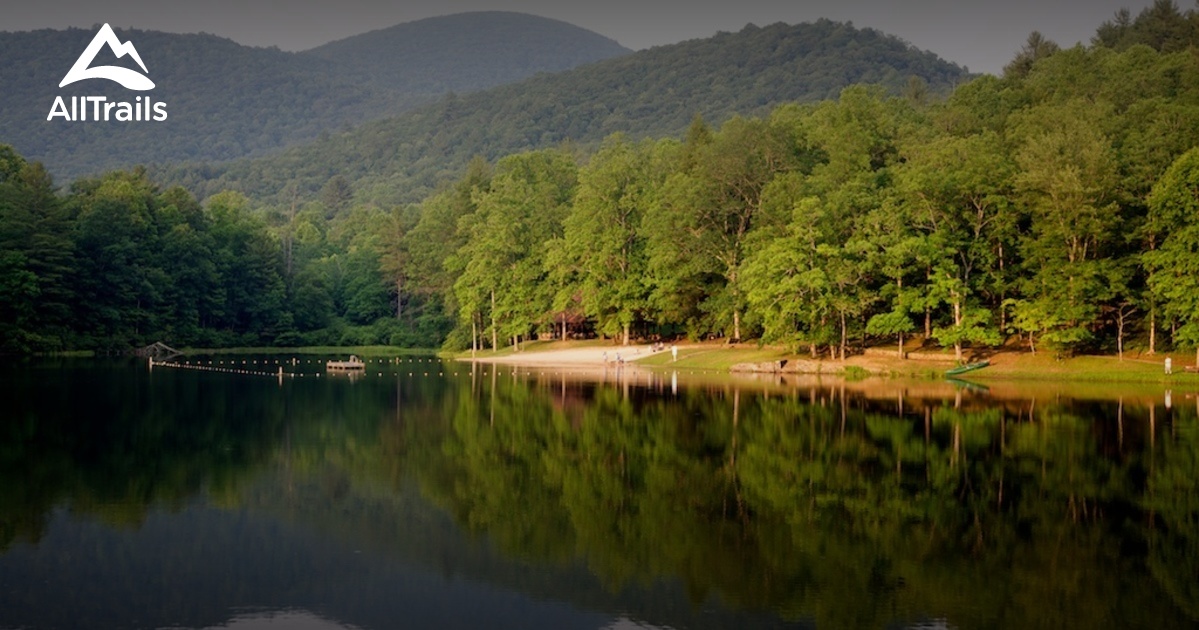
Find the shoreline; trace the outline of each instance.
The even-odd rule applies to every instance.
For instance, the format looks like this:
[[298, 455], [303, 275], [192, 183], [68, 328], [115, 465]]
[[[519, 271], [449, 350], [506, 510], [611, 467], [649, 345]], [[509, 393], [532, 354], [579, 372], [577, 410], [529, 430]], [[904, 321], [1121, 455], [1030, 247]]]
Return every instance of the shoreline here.
[[[656, 352], [650, 345], [579, 344], [574, 342], [532, 342], [533, 347], [522, 351], [481, 352], [472, 358], [469, 352], [448, 355], [458, 361], [526, 367], [610, 367], [618, 365], [615, 358], [618, 353], [627, 366], [664, 370], [674, 369], [697, 370], [746, 375], [835, 376], [852, 379], [874, 377], [937, 379], [946, 378], [945, 371], [955, 365], [953, 354], [939, 351], [914, 353], [900, 360], [895, 350], [873, 348], [842, 360], [814, 359], [778, 348], [708, 343], [678, 344], [678, 360], [672, 360], [670, 345]], [[1199, 389], [1199, 373], [1185, 371], [1194, 355], [1188, 352], [1150, 355], [1127, 351], [1123, 357], [1090, 354], [1060, 359], [1047, 351], [1036, 354], [1011, 348], [968, 357], [967, 362], [986, 359], [992, 363], [986, 368], [971, 372], [961, 378], [983, 381], [1000, 380], [1006, 381], [1111, 382], [1140, 383]], [[1165, 374], [1164, 361], [1168, 357], [1172, 359], [1173, 374]]]
[[457, 360], [462, 361], [489, 364], [502, 364], [523, 367], [607, 367], [619, 366], [623, 360], [624, 366], [642, 365], [639, 361], [657, 355], [670, 355], [669, 345], [664, 350], [654, 351], [650, 345], [631, 345], [629, 346], [588, 346], [512, 352], [513, 353], [487, 356], [469, 356], [469, 352], [454, 356]]

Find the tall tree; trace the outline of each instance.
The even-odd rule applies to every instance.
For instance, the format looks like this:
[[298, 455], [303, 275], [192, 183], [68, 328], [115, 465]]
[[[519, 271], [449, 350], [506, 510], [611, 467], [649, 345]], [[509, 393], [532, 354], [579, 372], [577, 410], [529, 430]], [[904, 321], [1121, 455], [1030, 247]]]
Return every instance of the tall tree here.
[[1035, 313], [1042, 321], [1035, 327], [1044, 331], [1041, 338], [1062, 349], [1071, 349], [1090, 339], [1103, 303], [1112, 298], [1110, 276], [1112, 243], [1122, 224], [1113, 197], [1116, 175], [1114, 156], [1108, 139], [1089, 122], [1105, 115], [1104, 105], [1073, 102], [1058, 106], [1041, 106], [1024, 114], [1023, 142], [1016, 156], [1021, 171], [1016, 178], [1017, 191], [1027, 204], [1032, 218], [1031, 230], [1022, 247], [1026, 270], [1025, 297], [1014, 304], [1029, 334], [1034, 330], [1027, 326]]
[[209, 197], [205, 206], [212, 219], [214, 258], [223, 289], [220, 318], [215, 325], [228, 335], [227, 342], [251, 345], [270, 341], [290, 324], [282, 319], [285, 290], [281, 274], [281, 259], [278, 243], [268, 232], [265, 222], [251, 212], [249, 200], [239, 193], [228, 191]]
[[610, 137], [580, 172], [578, 192], [570, 215], [566, 218], [562, 243], [565, 255], [559, 263], [576, 270], [576, 280], [563, 286], [567, 296], [580, 293], [584, 312], [595, 319], [598, 332], [613, 337], [620, 336], [626, 346], [630, 340], [630, 326], [648, 317], [650, 287], [646, 282], [647, 263], [646, 244], [641, 232], [644, 217], [665, 177], [665, 167], [675, 149], [673, 143], [645, 143], [635, 146], [620, 134]]
[[329, 178], [320, 191], [319, 198], [325, 209], [327, 219], [336, 217], [350, 208], [352, 204], [354, 195], [353, 186], [345, 176], [340, 173]]
[[76, 214], [75, 242], [80, 261], [80, 272], [73, 278], [79, 300], [78, 314], [89, 339], [88, 343], [111, 349], [123, 348], [143, 342], [147, 335], [155, 333], [157, 308], [165, 285], [165, 277], [152, 261], [159, 247], [154, 216], [156, 202], [154, 187], [142, 170], [131, 172], [115, 172], [98, 179], [78, 181], [73, 186], [69, 203]]
[[1187, 152], [1176, 161], [1154, 187], [1149, 199], [1150, 213], [1156, 223], [1173, 227], [1159, 249], [1143, 253], [1144, 264], [1150, 272], [1149, 288], [1162, 305], [1163, 312], [1168, 316], [1176, 318], [1181, 325], [1175, 332], [1175, 341], [1196, 346], [1196, 364], [1199, 365], [1199, 147]]
[[700, 123], [694, 125], [682, 150], [680, 170], [666, 180], [655, 215], [647, 219], [647, 233], [652, 243], [651, 265], [660, 267], [658, 275], [665, 280], [659, 287], [669, 290], [670, 280], [685, 271], [695, 277], [714, 275], [720, 280], [711, 284], [701, 308], [713, 316], [711, 327], [736, 340], [740, 339], [746, 299], [739, 277], [750, 235], [761, 217], [763, 191], [775, 175], [790, 170], [810, 170], [816, 159], [803, 134], [786, 110], [768, 120], [735, 118], [727, 122], [713, 135]]
[[552, 288], [545, 283], [545, 243], [562, 234], [562, 224], [577, 186], [577, 167], [572, 156], [560, 151], [539, 151], [508, 156], [499, 162], [488, 190], [478, 195], [476, 213], [464, 221], [469, 234], [457, 255], [463, 270], [453, 287], [464, 318], [472, 321], [480, 313], [488, 312], [494, 346], [501, 334], [518, 342], [527, 337], [539, 324], [547, 323], [547, 315], [552, 309]]
[[792, 212], [791, 219], [775, 238], [770, 239], [749, 256], [744, 267], [748, 303], [763, 323], [763, 340], [770, 343], [807, 344], [814, 359], [818, 353], [818, 346], [826, 344], [834, 348], [838, 335], [833, 320], [835, 313], [833, 302], [837, 288], [830, 279], [826, 262], [844, 254], [840, 244], [842, 236], [831, 212], [817, 197], [803, 195], [800, 177], [786, 177], [778, 180], [771, 188], [767, 203], [782, 205]]
[[[911, 243], [912, 260], [923, 267], [923, 276], [915, 286], [919, 293], [908, 303], [923, 310], [926, 317], [926, 332], [932, 332], [944, 345], [954, 347], [956, 359], [963, 360], [963, 343], [998, 343], [1003, 321], [993, 321], [991, 313], [999, 310], [1006, 294], [1013, 265], [1016, 217], [1010, 195], [1014, 166], [1004, 152], [998, 133], [986, 132], [962, 137], [939, 135], [914, 142], [904, 149], [905, 161], [897, 170], [896, 186], [904, 207], [903, 215], [920, 241]], [[931, 331], [931, 317], [943, 305], [949, 309], [950, 323]]]
[[0, 145], [0, 253], [4, 255], [3, 292], [0, 301], [4, 306], [0, 315], [0, 344], [14, 352], [62, 348], [69, 341], [74, 298], [70, 283], [75, 267], [74, 245], [70, 237], [70, 220], [60, 199], [55, 195], [52, 180], [41, 164], [27, 162], [6, 145]]
[[1013, 60], [1004, 67], [1004, 78], [1019, 78], [1027, 77], [1036, 63], [1058, 52], [1061, 48], [1054, 42], [1046, 38], [1038, 31], [1033, 31], [1029, 36], [1024, 45]]

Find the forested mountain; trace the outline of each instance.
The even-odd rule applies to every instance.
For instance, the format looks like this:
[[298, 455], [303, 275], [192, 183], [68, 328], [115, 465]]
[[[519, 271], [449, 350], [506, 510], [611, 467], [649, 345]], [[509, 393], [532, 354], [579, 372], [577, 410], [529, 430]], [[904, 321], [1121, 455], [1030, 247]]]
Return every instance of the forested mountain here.
[[[123, 348], [158, 339], [177, 345], [292, 344], [500, 345], [519, 339], [570, 332], [624, 337], [651, 334], [757, 339], [836, 356], [913, 334], [960, 353], [1016, 340], [1031, 351], [1120, 351], [1129, 340], [1146, 349], [1199, 347], [1199, 195], [1199, 68], [1195, 51], [1133, 45], [1119, 51], [1101, 44], [1067, 50], [1033, 37], [1011, 72], [962, 83], [946, 99], [926, 99], [918, 81], [897, 96], [878, 86], [851, 86], [821, 103], [787, 103], [715, 124], [694, 118], [684, 131], [644, 137], [597, 131], [597, 146], [559, 145], [561, 128], [602, 124], [575, 109], [561, 121], [542, 110], [485, 109], [488, 96], [462, 98], [419, 114], [427, 118], [463, 110], [481, 118], [472, 128], [449, 116], [423, 136], [354, 133], [320, 144], [330, 155], [288, 153], [269, 170], [257, 161], [246, 172], [284, 190], [283, 203], [272, 204], [227, 190], [199, 202], [182, 188], [159, 189], [144, 171], [110, 173], [57, 192], [42, 166], [0, 148], [0, 350]], [[455, 145], [427, 146], [446, 129], [480, 139], [521, 135], [526, 146], [558, 145], [477, 159], [453, 174], [460, 156]], [[409, 171], [389, 170], [421, 140], [424, 173], [453, 173], [451, 182], [412, 204], [372, 202], [418, 195]], [[605, 91], [572, 72], [519, 85], [551, 110], [548, 88], [568, 79], [597, 90], [590, 99], [602, 111]], [[659, 54], [699, 53], [705, 41], [655, 50]], [[743, 42], [789, 26], [715, 37]], [[711, 98], [735, 104], [738, 92], [715, 89]], [[633, 94], [620, 101], [623, 113], [637, 112]], [[609, 61], [588, 68], [617, 74]], [[740, 75], [700, 76], [707, 82]]]
[[[27, 157], [43, 162], [59, 180], [145, 163], [225, 160], [258, 154], [436, 101], [448, 92], [467, 92], [628, 52], [611, 40], [562, 22], [516, 13], [470, 13], [413, 22], [333, 43], [308, 52], [291, 53], [272, 48], [251, 48], [217, 36], [122, 29], [117, 37], [134, 44], [157, 87], [146, 94], [168, 105], [168, 120], [154, 123], [46, 121], [56, 96], [107, 94], [111, 99], [132, 101], [137, 94], [105, 81], [84, 81], [59, 89], [58, 84], [95, 34], [97, 29], [0, 33], [0, 112], [0, 142], [11, 144]], [[118, 59], [105, 47], [94, 63], [132, 67], [128, 58]]]
[[442, 16], [401, 24], [336, 41], [301, 53], [305, 57], [315, 57], [342, 64], [352, 76], [407, 93], [440, 95], [450, 91], [473, 91], [520, 80], [538, 73], [561, 71], [605, 58], [621, 56], [630, 51], [611, 39], [565, 22], [519, 13], [491, 11]]
[[832, 99], [846, 86], [857, 83], [880, 84], [894, 94], [906, 89], [916, 98], [945, 93], [968, 77], [965, 70], [878, 31], [824, 20], [812, 24], [748, 26], [741, 31], [646, 50], [553, 75], [546, 75], [466, 96], [450, 95], [440, 103], [261, 159], [240, 161], [227, 165], [195, 165], [171, 170], [163, 179], [189, 187], [203, 197], [226, 188], [238, 189], [254, 198], [311, 197], [334, 175], [346, 178], [360, 197], [386, 203], [418, 200], [477, 155], [492, 159], [509, 153], [571, 141], [591, 145], [617, 130], [636, 137], [679, 135], [696, 115], [717, 123], [735, 114], [761, 113], [782, 102]]

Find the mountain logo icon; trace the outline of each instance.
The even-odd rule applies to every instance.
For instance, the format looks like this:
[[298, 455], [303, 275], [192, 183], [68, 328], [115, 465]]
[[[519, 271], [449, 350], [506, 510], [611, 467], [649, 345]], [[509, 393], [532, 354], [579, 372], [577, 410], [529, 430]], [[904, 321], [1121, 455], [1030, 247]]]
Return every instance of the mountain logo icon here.
[[59, 84], [60, 88], [81, 80], [102, 78], [114, 81], [128, 89], [142, 91], [153, 89], [155, 85], [148, 77], [133, 70], [116, 66], [105, 65], [89, 67], [103, 46], [107, 45], [119, 59], [127, 54], [147, 73], [146, 67], [131, 41], [123, 43], [119, 40], [110, 25], [105, 23], [100, 29], [84, 51]]

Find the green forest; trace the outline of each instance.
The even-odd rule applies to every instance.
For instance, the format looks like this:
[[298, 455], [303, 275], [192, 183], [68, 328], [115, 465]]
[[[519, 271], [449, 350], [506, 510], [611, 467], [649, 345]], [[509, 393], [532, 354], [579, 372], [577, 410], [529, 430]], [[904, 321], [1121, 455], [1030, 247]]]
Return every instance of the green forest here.
[[555, 74], [542, 74], [525, 81], [470, 94], [450, 93], [433, 105], [327, 137], [268, 156], [223, 163], [186, 163], [155, 167], [156, 180], [183, 185], [203, 198], [226, 189], [235, 189], [255, 199], [272, 203], [289, 203], [292, 196], [314, 196], [331, 177], [347, 177], [361, 202], [378, 205], [417, 202], [437, 191], [439, 185], [461, 174], [474, 156], [493, 161], [510, 154], [571, 143], [590, 152], [607, 136], [621, 131], [635, 138], [679, 137], [697, 114], [716, 124], [737, 115], [762, 115], [787, 102], [817, 102], [835, 98], [849, 84], [881, 85], [896, 94], [906, 89], [926, 98], [943, 96], [970, 77], [964, 69], [878, 31], [826, 20], [794, 25], [746, 26], [742, 31], [645, 50]]
[[[152, 98], [169, 105], [170, 124], [45, 124], [53, 98], [94, 94], [97, 88], [86, 83], [55, 88], [95, 33], [95, 29], [42, 30], [30, 32], [0, 32], [0, 86], [0, 141], [15, 146], [23, 155], [43, 162], [56, 178], [91, 176], [113, 169], [148, 163], [221, 161], [262, 154], [436, 102], [448, 92], [471, 92], [628, 53], [627, 49], [597, 34], [557, 21], [519, 13], [468, 13], [416, 21], [340, 40], [302, 53], [246, 46], [215, 35], [121, 29], [118, 35], [139, 50], [156, 85]], [[103, 50], [99, 60], [125, 67], [132, 63]]]
[[1124, 12], [1099, 28], [1093, 44], [1064, 50], [1034, 33], [1001, 77], [981, 76], [936, 99], [919, 79], [894, 92], [871, 86], [850, 86], [831, 101], [786, 104], [714, 125], [697, 116], [682, 137], [608, 135], [594, 151], [573, 144], [509, 154], [492, 163], [477, 157], [452, 181], [417, 203], [383, 204], [354, 177], [335, 173], [312, 195], [297, 190], [266, 202], [225, 190], [200, 202], [182, 188], [159, 189], [141, 169], [81, 180], [59, 194], [43, 168], [7, 151], [0, 162], [0, 324], [4, 350], [19, 352], [75, 348], [119, 349], [158, 339], [180, 345], [390, 344], [457, 348], [499, 346], [534, 338], [597, 334], [619, 339], [657, 335], [757, 340], [819, 355], [843, 356], [863, 346], [918, 335], [954, 351], [1018, 341], [1033, 352], [1121, 352], [1129, 342], [1148, 350], [1199, 347], [1199, 66], [1195, 47], [1199, 17], [1164, 0], [1133, 19]]

